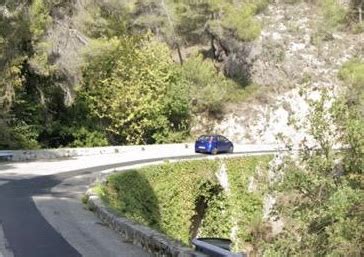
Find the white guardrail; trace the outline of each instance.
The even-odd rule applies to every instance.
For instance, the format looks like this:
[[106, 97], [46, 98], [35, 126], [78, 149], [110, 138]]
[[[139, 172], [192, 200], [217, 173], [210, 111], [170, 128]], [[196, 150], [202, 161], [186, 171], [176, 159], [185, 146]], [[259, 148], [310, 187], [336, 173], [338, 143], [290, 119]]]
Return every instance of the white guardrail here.
[[[4, 157], [4, 159], [11, 161], [22, 161], [47, 160], [87, 156], [109, 155], [113, 154], [117, 155], [121, 154], [132, 153], [138, 154], [138, 152], [143, 153], [148, 152], [158, 154], [163, 152], [172, 155], [178, 152], [177, 156], [183, 155], [188, 156], [195, 155], [193, 143], [186, 143], [182, 144], [174, 144], [152, 145], [121, 146], [100, 147], [88, 148], [69, 148], [53, 149], [31, 150], [20, 150], [8, 151], [10, 150], [0, 151], [0, 157]], [[234, 145], [234, 153], [245, 153], [249, 154], [270, 153], [274, 153], [284, 151], [284, 147], [277, 145]]]

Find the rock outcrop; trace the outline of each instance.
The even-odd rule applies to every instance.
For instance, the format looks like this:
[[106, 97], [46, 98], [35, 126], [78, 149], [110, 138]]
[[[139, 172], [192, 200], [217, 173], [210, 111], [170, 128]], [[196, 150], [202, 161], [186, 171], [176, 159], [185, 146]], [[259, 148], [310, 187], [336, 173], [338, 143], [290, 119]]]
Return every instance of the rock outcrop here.
[[321, 29], [322, 18], [313, 5], [303, 2], [296, 4], [285, 4], [277, 1], [268, 6], [267, 10], [257, 16], [264, 27], [260, 36], [254, 43], [247, 43], [239, 42], [233, 39], [221, 39], [229, 54], [224, 59], [224, 68], [226, 73], [233, 77], [245, 77], [254, 83], [262, 86], [259, 96], [245, 103], [229, 106], [223, 119], [215, 122], [205, 118], [206, 123], [193, 129], [200, 132], [203, 127], [209, 127], [211, 131], [224, 134], [236, 142], [243, 143], [276, 143], [278, 134], [285, 130], [285, 135], [297, 143], [308, 135], [303, 131], [298, 131], [290, 125], [292, 117], [303, 122], [310, 111], [306, 99], [318, 99], [320, 90], [325, 88], [332, 92], [333, 98], [343, 85], [338, 78], [338, 71], [343, 64], [352, 58], [364, 56], [364, 34], [354, 34], [341, 31], [330, 33]]

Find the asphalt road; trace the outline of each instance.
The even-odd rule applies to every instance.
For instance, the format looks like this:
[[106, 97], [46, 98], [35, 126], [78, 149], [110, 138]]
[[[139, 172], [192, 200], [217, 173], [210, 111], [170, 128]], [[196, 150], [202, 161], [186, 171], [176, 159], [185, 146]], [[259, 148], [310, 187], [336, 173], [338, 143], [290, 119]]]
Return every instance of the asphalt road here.
[[[3, 256], [28, 257], [51, 257], [106, 256], [150, 256], [139, 248], [128, 243], [120, 242], [119, 238], [101, 224], [93, 215], [83, 208], [80, 200], [87, 187], [96, 177], [98, 172], [112, 167], [108, 165], [94, 168], [89, 168], [55, 175], [39, 176], [22, 179], [5, 179], [6, 183], [0, 186], [0, 219], [3, 232], [6, 241]], [[70, 243], [65, 238], [62, 233], [72, 235], [81, 234]], [[115, 243], [103, 242], [106, 235]], [[84, 226], [74, 234], [73, 228], [82, 225]], [[63, 221], [63, 226], [57, 229], [53, 226]], [[128, 165], [125, 163], [111, 165], [117, 167]]]
[[[140, 248], [122, 240], [117, 234], [105, 226], [89, 211], [85, 209], [81, 202], [82, 195], [93, 182], [102, 174], [116, 169], [120, 169], [137, 165], [169, 159], [194, 158], [198, 157], [191, 146], [181, 145], [180, 149], [172, 149], [167, 146], [148, 151], [140, 150], [121, 155], [117, 154], [101, 156], [89, 156], [70, 159], [47, 161], [38, 161], [26, 163], [0, 163], [0, 257], [76, 257], [80, 256], [91, 257], [141, 257], [151, 256]], [[240, 149], [240, 152], [249, 152], [250, 147]]]

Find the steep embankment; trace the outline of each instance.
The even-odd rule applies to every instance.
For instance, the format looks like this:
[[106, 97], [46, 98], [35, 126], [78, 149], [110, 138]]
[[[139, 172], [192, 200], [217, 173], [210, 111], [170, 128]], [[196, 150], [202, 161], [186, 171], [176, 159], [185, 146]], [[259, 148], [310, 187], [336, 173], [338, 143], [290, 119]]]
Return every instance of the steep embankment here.
[[338, 71], [344, 63], [354, 57], [364, 57], [364, 35], [335, 30], [334, 32], [326, 31], [323, 26], [324, 19], [317, 6], [303, 2], [298, 4], [287, 4], [278, 1], [270, 4], [266, 10], [258, 16], [264, 28], [258, 40], [250, 44], [238, 43], [232, 40], [223, 41], [232, 51], [226, 62], [227, 72], [248, 72], [253, 83], [257, 84], [262, 86], [259, 92], [247, 102], [228, 106], [226, 114], [222, 120], [213, 122], [205, 117], [199, 125], [194, 127], [194, 132], [200, 133], [205, 127], [213, 127], [214, 131], [224, 134], [240, 143], [277, 143], [277, 135], [282, 133], [289, 138], [298, 143], [307, 135], [304, 131], [299, 131], [291, 126], [293, 121], [303, 122], [309, 111], [307, 99], [318, 99], [322, 89], [328, 89], [331, 95], [335, 96], [344, 84], [338, 78]]

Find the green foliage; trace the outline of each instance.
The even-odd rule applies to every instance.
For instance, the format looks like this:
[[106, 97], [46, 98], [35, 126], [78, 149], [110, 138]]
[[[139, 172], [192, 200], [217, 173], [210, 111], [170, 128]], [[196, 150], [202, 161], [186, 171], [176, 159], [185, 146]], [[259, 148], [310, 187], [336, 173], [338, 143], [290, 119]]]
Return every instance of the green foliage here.
[[38, 134], [35, 126], [27, 124], [23, 121], [12, 118], [6, 114], [0, 114], [0, 150], [13, 149], [39, 149], [40, 145], [37, 139]]
[[[197, 232], [202, 236], [219, 236], [230, 238], [232, 227], [238, 226], [236, 238], [231, 238], [242, 244], [249, 239], [248, 230], [251, 220], [261, 216], [262, 206], [262, 198], [259, 192], [251, 192], [247, 189], [249, 177], [254, 176], [258, 167], [265, 167], [272, 157], [245, 157], [247, 158], [228, 159], [220, 161], [211, 161], [205, 160], [171, 163], [166, 163], [162, 165], [146, 167], [136, 171], [131, 171], [110, 176], [107, 181], [101, 188], [100, 196], [114, 209], [121, 215], [143, 224], [150, 226], [188, 245]], [[230, 193], [224, 192], [217, 180], [215, 174], [220, 168], [222, 163], [226, 163], [230, 186]]]
[[356, 88], [361, 88], [361, 90], [364, 86], [364, 61], [360, 59], [354, 59], [344, 64], [344, 65], [341, 69], [339, 75], [340, 78], [350, 85], [354, 86]]
[[175, 24], [176, 31], [180, 36], [188, 42], [193, 43], [203, 42], [206, 38], [204, 34], [205, 27], [209, 20], [215, 20], [213, 18], [220, 9], [221, 1], [217, 0], [212, 1], [175, 1], [175, 6], [176, 26]]
[[22, 57], [18, 57], [11, 60], [8, 64], [4, 65], [0, 71], [1, 75], [0, 80], [0, 106], [4, 112], [8, 112], [14, 100], [15, 94], [15, 90], [16, 90], [22, 87], [23, 78], [22, 77], [21, 71], [23, 59]]
[[345, 155], [345, 159], [346, 169], [353, 173], [363, 173], [364, 165], [364, 86], [364, 64], [363, 60], [357, 59], [353, 59], [344, 65], [339, 73], [339, 77], [347, 83], [347, 92], [345, 96], [345, 99], [338, 103], [336, 107], [338, 114], [336, 119], [342, 130], [344, 131], [342, 140], [350, 147], [347, 155]]
[[0, 149], [36, 149], [41, 148], [37, 140], [37, 135], [36, 131], [33, 126], [28, 125], [23, 122], [15, 122], [10, 119], [8, 115], [0, 115]]
[[51, 48], [50, 44], [44, 41], [41, 41], [34, 45], [34, 54], [30, 57], [28, 62], [32, 69], [32, 71], [38, 75], [47, 76], [49, 77], [53, 75], [56, 71], [54, 65], [51, 65], [49, 59], [50, 48]]
[[272, 0], [259, 0], [253, 1], [249, 0], [251, 1], [245, 1], [250, 4], [254, 4], [255, 6], [256, 13], [259, 13], [265, 10], [271, 1]]
[[[265, 256], [280, 256], [284, 255], [297, 256], [359, 256], [363, 249], [362, 243], [363, 227], [363, 217], [362, 213], [364, 196], [363, 185], [364, 157], [363, 121], [355, 109], [348, 108], [346, 101], [339, 100], [330, 106], [328, 96], [324, 93], [322, 99], [312, 103], [313, 110], [310, 116], [310, 132], [318, 144], [316, 149], [306, 146], [300, 151], [298, 160], [288, 159], [281, 173], [281, 179], [273, 189], [278, 191], [278, 203], [276, 207], [276, 211], [285, 224], [284, 230], [272, 242], [268, 242], [265, 248]], [[335, 151], [334, 146], [340, 144], [348, 148], [341, 152]]]
[[33, 1], [29, 9], [30, 15], [30, 22], [31, 20], [30, 29], [31, 33], [32, 32], [33, 36], [35, 39], [39, 39], [44, 33], [50, 23], [51, 23], [52, 19], [49, 14], [49, 4], [47, 0], [33, 0]]
[[[26, 16], [26, 12], [25, 8], [18, 8], [8, 17], [0, 13], [0, 106], [3, 111], [7, 112], [11, 106], [14, 98], [14, 91], [22, 86], [22, 65], [26, 57], [26, 42], [30, 41], [31, 36], [28, 29], [29, 25]], [[18, 1], [14, 1], [7, 7], [12, 11], [16, 6]], [[15, 3], [15, 6], [11, 5]]]
[[254, 221], [262, 220], [263, 198], [265, 191], [263, 187], [257, 188], [253, 190], [248, 188], [250, 181], [255, 180], [257, 184], [259, 172], [267, 170], [267, 164], [271, 159], [270, 155], [265, 157], [258, 157], [230, 159], [226, 161], [226, 167], [228, 174], [228, 178], [230, 185], [230, 192], [226, 193], [222, 192], [212, 197], [209, 203], [207, 211], [200, 228], [200, 237], [214, 237], [231, 238], [234, 244], [234, 249], [238, 251], [246, 249], [247, 245], [255, 244], [253, 236], [254, 230]]
[[75, 18], [75, 22], [77, 27], [86, 35], [92, 38], [98, 38], [105, 37], [110, 38], [116, 36], [121, 36], [125, 34], [127, 29], [127, 25], [130, 20], [129, 14], [133, 5], [132, 1], [125, 1], [108, 0], [104, 1], [88, 1], [84, 3], [84, 9], [82, 12], [78, 12]]
[[[1, 114], [12, 118], [10, 122], [2, 120], [2, 125], [8, 133], [13, 125], [20, 131], [18, 126], [24, 126], [24, 131], [31, 131], [30, 141], [35, 140], [43, 147], [84, 146], [111, 144], [169, 142], [180, 142], [188, 136], [190, 123], [189, 113], [207, 111], [213, 114], [220, 114], [225, 102], [240, 99], [248, 92], [216, 72], [213, 63], [194, 57], [183, 69], [176, 66], [170, 58], [170, 51], [165, 45], [128, 35], [149, 31], [169, 44], [170, 48], [180, 50], [183, 46], [207, 41], [212, 36], [205, 33], [208, 22], [214, 22], [219, 29], [239, 34], [246, 40], [253, 37], [251, 31], [256, 29], [253, 16], [267, 6], [268, 0], [253, 1], [243, 0], [234, 2], [218, 0], [198, 2], [169, 0], [127, 1], [122, 0], [86, 1], [81, 7], [70, 0], [35, 0], [26, 2], [15, 0], [1, 4], [4, 11], [0, 13], [0, 103], [3, 110]], [[78, 38], [79, 33], [87, 36], [91, 43], [90, 50], [86, 55], [81, 90], [77, 91], [76, 102], [83, 98], [84, 114], [70, 112], [75, 106], [66, 106], [64, 94], [71, 93], [73, 98], [74, 78], [61, 68], [64, 59], [58, 57], [56, 40], [58, 29], [66, 28], [69, 19], [72, 28], [68, 32]], [[5, 144], [16, 148], [25, 144], [12, 137], [13, 142]], [[228, 28], [230, 21], [225, 22], [226, 28], [222, 27], [223, 19], [229, 19], [229, 11], [233, 12], [231, 23], [235, 26]], [[196, 75], [192, 67], [196, 67], [202, 72], [202, 76]], [[240, 9], [239, 13], [235, 13], [235, 9]]]
[[188, 244], [190, 235], [191, 220], [194, 214], [195, 208], [195, 201], [200, 194], [201, 186], [207, 183], [216, 184], [216, 182], [211, 171], [217, 170], [217, 163], [206, 161], [194, 161], [190, 162], [173, 164], [166, 164], [159, 166], [153, 166], [136, 171], [118, 174], [110, 177], [104, 187], [102, 196], [107, 200], [109, 204], [121, 214], [126, 217], [159, 230], [176, 239]]
[[252, 41], [257, 38], [260, 34], [261, 30], [260, 24], [253, 17], [256, 12], [256, 5], [247, 4], [240, 8], [236, 8], [236, 6], [227, 6], [225, 11], [226, 15], [224, 17], [222, 21], [222, 26], [227, 29], [231, 30], [236, 33], [237, 38], [243, 41]]
[[193, 105], [193, 112], [202, 112], [207, 111], [213, 114], [216, 113], [220, 113], [222, 110], [225, 95], [228, 82], [228, 80], [224, 78], [222, 74], [218, 73], [212, 61], [203, 60], [203, 56], [199, 55], [189, 59], [185, 63], [181, 68], [184, 79], [188, 82], [188, 84], [190, 91], [190, 95]]
[[86, 128], [83, 127], [74, 131], [72, 134], [74, 138], [74, 141], [68, 146], [73, 147], [88, 147], [103, 146], [107, 146], [108, 142], [104, 135], [100, 132], [96, 131], [91, 131]]
[[183, 42], [186, 44], [192, 44], [206, 42], [208, 38], [206, 33], [204, 33], [208, 24], [217, 35], [222, 30], [230, 30], [240, 39], [247, 41], [253, 40], [260, 34], [260, 24], [252, 17], [257, 13], [265, 9], [270, 0], [262, 0], [256, 1], [242, 0], [233, 2], [220, 0], [206, 1], [185, 1], [167, 0], [163, 1], [155, 0], [148, 1], [136, 1], [134, 13], [136, 13], [136, 24], [138, 28], [146, 28], [156, 33], [157, 35], [162, 34], [166, 41], [173, 44], [177, 42]]
[[224, 106], [227, 102], [240, 102], [245, 100], [252, 95], [258, 90], [259, 86], [252, 84], [244, 87], [232, 80], [227, 78], [219, 71], [216, 63], [209, 59], [204, 59], [202, 55], [196, 55], [188, 59], [181, 68], [183, 79], [187, 82], [189, 90], [189, 98], [191, 102], [191, 111], [194, 113], [198, 113], [207, 112], [213, 116], [217, 116], [223, 112]]
[[346, 10], [342, 7], [338, 1], [334, 0], [322, 0], [324, 1], [320, 1], [320, 3], [323, 14], [327, 28], [336, 28], [344, 23], [346, 18], [347, 14]]
[[352, 29], [353, 33], [358, 34], [364, 33], [364, 22], [362, 22], [360, 23], [354, 24]]
[[226, 78], [220, 73], [219, 73], [211, 60], [203, 60], [203, 58], [200, 54], [187, 60], [181, 68], [183, 78], [187, 81], [190, 94], [190, 98], [192, 102], [192, 110], [194, 113], [207, 112], [214, 115], [218, 114], [222, 112], [224, 103], [227, 97], [227, 92], [232, 88], [237, 88], [234, 82]]
[[18, 122], [16, 123], [11, 125], [10, 136], [17, 144], [14, 148], [25, 149], [38, 149], [40, 148], [40, 144], [37, 140], [38, 134], [36, 128], [23, 122]]
[[84, 69], [84, 77], [83, 94], [90, 109], [93, 114], [103, 120], [107, 130], [113, 135], [119, 137], [119, 143], [130, 143], [134, 144], [147, 143], [153, 143], [157, 141], [163, 141], [163, 137], [174, 132], [182, 132], [187, 130], [188, 112], [188, 104], [186, 94], [187, 89], [179, 71], [174, 66], [170, 58], [169, 49], [164, 45], [151, 40], [132, 37], [124, 37], [119, 39], [101, 40], [95, 41], [86, 55], [87, 65]]
[[[76, 127], [70, 127], [68, 128], [64, 127], [60, 127], [61, 130], [56, 132], [56, 135], [62, 137], [60, 144], [64, 146], [71, 147], [92, 147], [105, 146], [110, 145], [105, 135], [101, 132], [95, 129], [91, 129], [86, 127], [78, 126]], [[55, 128], [53, 126], [53, 133], [55, 132]]]

